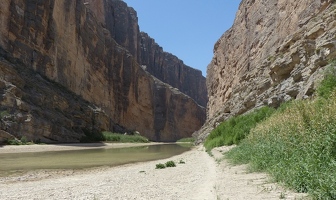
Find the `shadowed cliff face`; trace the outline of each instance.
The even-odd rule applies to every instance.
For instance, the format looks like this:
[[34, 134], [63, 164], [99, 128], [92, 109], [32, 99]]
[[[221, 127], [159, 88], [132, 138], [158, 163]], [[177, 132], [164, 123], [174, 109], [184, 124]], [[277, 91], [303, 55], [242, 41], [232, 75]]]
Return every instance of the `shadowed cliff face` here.
[[[1, 60], [2, 58], [0, 81], [4, 86], [0, 91], [1, 111], [9, 115], [2, 119], [1, 130], [18, 137], [24, 135], [31, 139], [49, 142], [76, 142], [84, 135], [85, 131], [122, 130], [138, 131], [149, 139], [157, 141], [174, 141], [180, 138], [188, 137], [203, 124], [205, 117], [205, 110], [196, 103], [193, 99], [154, 77], [139, 66], [138, 62], [141, 54], [136, 13], [123, 2], [114, 0], [84, 1], [90, 3], [85, 5], [83, 0], [47, 0], [43, 1], [29, 0], [6, 0], [0, 2], [0, 19], [1, 25], [0, 32]], [[9, 91], [12, 86], [22, 92], [18, 94]], [[19, 108], [17, 100], [26, 105], [24, 109]], [[3, 103], [7, 97], [11, 99], [9, 104]], [[27, 118], [31, 120], [33, 124], [26, 123]], [[64, 106], [58, 106], [59, 101], [63, 102]], [[22, 69], [28, 70], [27, 73], [21, 73]], [[37, 97], [35, 97], [35, 90], [39, 91]], [[20, 120], [14, 116], [23, 116]], [[55, 126], [55, 121], [62, 122]], [[60, 136], [60, 129], [65, 130]], [[43, 78], [35, 80], [35, 76]], [[56, 93], [54, 88], [60, 88]], [[39, 114], [34, 115], [36, 109]]]
[[256, 0], [242, 0], [232, 28], [223, 34], [214, 47], [214, 56], [207, 70], [207, 84], [209, 100], [207, 108], [207, 125], [202, 128], [200, 140], [206, 136], [218, 123], [232, 116], [244, 113], [256, 108], [266, 105], [277, 107], [282, 102], [292, 99], [306, 98], [312, 95], [315, 89], [323, 68], [328, 64], [328, 60], [336, 57], [335, 45], [336, 41], [335, 6], [332, 0], [300, 0], [296, 1], [284, 0], [272, 0], [268, 1]]

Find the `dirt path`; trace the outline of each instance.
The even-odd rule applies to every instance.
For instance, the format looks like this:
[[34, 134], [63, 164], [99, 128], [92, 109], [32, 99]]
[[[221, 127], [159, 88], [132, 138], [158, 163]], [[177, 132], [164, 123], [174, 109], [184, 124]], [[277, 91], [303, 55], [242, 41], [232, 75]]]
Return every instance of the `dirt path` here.
[[[20, 177], [0, 178], [0, 199], [113, 199], [179, 199], [194, 200], [239, 199], [279, 199], [282, 194], [288, 199], [293, 199], [298, 196], [283, 190], [274, 184], [263, 184], [268, 181], [266, 175], [258, 174], [246, 174], [244, 166], [233, 167], [228, 165], [226, 161], [218, 162], [207, 154], [201, 146], [194, 149], [169, 159], [133, 164], [110, 168], [99, 168], [82, 171], [63, 171], [53, 172], [43, 171], [33, 172]], [[183, 160], [185, 164], [177, 164], [176, 168], [155, 169], [156, 163], [164, 163], [172, 159], [176, 164]], [[215, 158], [221, 156], [220, 151], [224, 151], [228, 149], [223, 148], [214, 151]]]

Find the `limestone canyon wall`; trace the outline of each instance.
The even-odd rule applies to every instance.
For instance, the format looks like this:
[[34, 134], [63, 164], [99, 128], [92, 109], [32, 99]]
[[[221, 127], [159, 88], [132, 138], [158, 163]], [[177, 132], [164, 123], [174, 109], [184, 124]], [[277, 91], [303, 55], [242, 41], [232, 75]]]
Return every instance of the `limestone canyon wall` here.
[[46, 142], [78, 142], [84, 135], [105, 130], [118, 131], [138, 131], [143, 135], [154, 141], [175, 141], [180, 138], [187, 137], [193, 132], [201, 127], [205, 119], [205, 110], [193, 99], [168, 84], [161, 81], [153, 76], [139, 65], [141, 54], [141, 38], [137, 22], [136, 12], [122, 1], [118, 0], [46, 0], [42, 1], [34, 0], [5, 0], [0, 2], [0, 73], [0, 92], [1, 130], [0, 135], [19, 138], [25, 136], [30, 140]]
[[182, 60], [171, 54], [163, 51], [162, 47], [159, 46], [155, 41], [155, 40], [148, 36], [148, 34], [141, 32], [141, 55], [139, 63], [143, 66], [142, 67], [162, 81], [167, 83], [176, 88], [177, 88], [194, 99], [202, 106], [206, 107], [207, 103], [207, 98], [206, 79], [202, 75], [202, 71], [194, 69], [185, 65]]
[[207, 105], [207, 98], [206, 79], [202, 75], [201, 71], [185, 65], [182, 60], [167, 52], [163, 51], [163, 48], [156, 43], [154, 39], [150, 37], [147, 33], [139, 32], [137, 20], [137, 12], [132, 8], [127, 7], [123, 1], [110, 0], [103, 3], [97, 3], [97, 1], [89, 0], [87, 5], [96, 15], [101, 23], [108, 31], [118, 44], [126, 48], [143, 68], [158, 79], [178, 89], [182, 92], [193, 98], [199, 104], [204, 107]]
[[266, 105], [277, 107], [282, 102], [292, 99], [302, 99], [313, 95], [318, 81], [322, 74], [323, 68], [328, 65], [328, 61], [336, 58], [336, 14], [335, 1], [327, 0], [299, 0], [295, 1], [287, 0], [242, 0], [233, 25], [217, 42], [214, 47], [214, 56], [207, 70], [207, 84], [209, 100], [207, 108], [207, 123], [199, 133], [200, 142], [220, 122], [231, 116], [242, 114], [259, 107]]

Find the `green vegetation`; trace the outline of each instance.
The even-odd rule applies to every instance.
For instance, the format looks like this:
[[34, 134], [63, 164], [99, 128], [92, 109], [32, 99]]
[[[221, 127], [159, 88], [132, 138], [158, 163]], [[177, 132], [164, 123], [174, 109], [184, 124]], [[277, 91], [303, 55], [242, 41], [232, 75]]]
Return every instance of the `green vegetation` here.
[[294, 189], [299, 192], [309, 193], [315, 199], [336, 199], [336, 94], [335, 88], [336, 82], [336, 73], [327, 72], [326, 76], [317, 90], [318, 97], [313, 100], [293, 101], [283, 106], [267, 119], [257, 124], [255, 128], [251, 129], [250, 133], [238, 146], [227, 153], [226, 156], [234, 163], [238, 164], [249, 163], [252, 170], [269, 172], [276, 182], [281, 182], [287, 186]]
[[125, 135], [116, 133], [108, 132], [104, 132], [102, 133], [103, 137], [103, 141], [108, 141], [124, 143], [148, 143], [149, 141], [148, 139], [140, 135]]
[[9, 145], [30, 145], [35, 143], [28, 141], [26, 137], [24, 136], [22, 136], [20, 140], [18, 139], [10, 139], [5, 142]]
[[239, 144], [241, 140], [245, 138], [248, 134], [252, 128], [256, 127], [256, 124], [264, 120], [268, 117], [273, 113], [274, 113], [275, 109], [267, 107], [264, 107], [247, 114], [231, 118], [224, 122], [214, 129], [207, 138], [204, 144], [208, 152], [213, 148], [226, 145]]
[[138, 134], [130, 135], [128, 135], [117, 133], [108, 132], [108, 131], [97, 133], [93, 133], [89, 131], [84, 131], [85, 135], [81, 140], [82, 143], [98, 142], [105, 141], [111, 142], [126, 143], [148, 143], [149, 141], [148, 139]]
[[165, 164], [159, 163], [160, 164], [156, 164], [156, 169], [162, 169], [166, 168]]
[[179, 143], [194, 143], [195, 142], [195, 138], [191, 137], [189, 138], [183, 138], [177, 141]]
[[165, 166], [168, 167], [176, 167], [176, 165], [174, 161], [169, 161], [165, 163]]
[[[208, 151], [217, 146], [239, 144], [238, 146], [227, 153], [226, 157], [236, 164], [245, 164], [249, 163], [252, 171], [265, 171], [271, 174], [275, 181], [280, 182], [289, 187], [294, 189], [299, 192], [309, 193], [315, 199], [336, 199], [336, 86], [336, 60], [332, 60], [325, 72], [324, 78], [317, 89], [317, 97], [312, 100], [291, 101], [283, 104], [275, 111], [269, 108], [265, 108], [246, 115], [233, 118], [223, 123], [214, 130], [205, 142], [205, 146]], [[282, 192], [280, 199], [286, 198]]]
[[164, 164], [161, 163], [157, 164], [156, 165], [156, 169], [163, 169], [167, 167], [176, 167], [176, 165], [174, 161], [168, 161]]
[[293, 102], [285, 111], [276, 113], [267, 120], [259, 124], [253, 129], [248, 137], [239, 146], [228, 153], [227, 157], [232, 159], [236, 163], [250, 163], [252, 169], [257, 170], [267, 171], [274, 177], [275, 181], [282, 182], [299, 192], [307, 192], [319, 199], [336, 199], [336, 98], [336, 94], [330, 100], [302, 101]]

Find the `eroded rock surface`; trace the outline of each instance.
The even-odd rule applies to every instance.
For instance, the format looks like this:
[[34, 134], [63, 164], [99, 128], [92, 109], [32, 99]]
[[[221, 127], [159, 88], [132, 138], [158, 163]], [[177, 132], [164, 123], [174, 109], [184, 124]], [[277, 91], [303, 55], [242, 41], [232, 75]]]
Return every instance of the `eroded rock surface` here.
[[322, 74], [321, 72], [328, 62], [336, 57], [336, 22], [336, 9], [334, 1], [328, 0], [300, 0], [296, 1], [284, 0], [272, 0], [268, 1], [256, 0], [242, 0], [233, 25], [217, 42], [214, 47], [214, 56], [207, 70], [207, 83], [209, 100], [207, 108], [207, 121], [202, 130], [197, 133], [201, 142], [215, 126], [232, 116], [245, 113], [256, 108], [266, 105], [277, 107], [280, 103], [293, 99], [302, 99], [313, 95], [318, 81]]
[[1, 110], [6, 116], [1, 119], [1, 129], [16, 137], [26, 136], [28, 140], [38, 140], [44, 142], [78, 142], [85, 133], [100, 132], [104, 130], [119, 131], [138, 131], [143, 135], [154, 141], [174, 141], [181, 138], [190, 136], [193, 132], [201, 127], [205, 119], [205, 109], [194, 100], [178, 90], [154, 77], [139, 65], [141, 54], [140, 35], [135, 11], [120, 0], [47, 0], [43, 1], [29, 0], [5, 0], [0, 2], [0, 45], [1, 49], [0, 78]]

